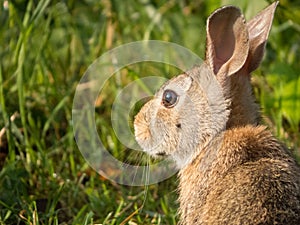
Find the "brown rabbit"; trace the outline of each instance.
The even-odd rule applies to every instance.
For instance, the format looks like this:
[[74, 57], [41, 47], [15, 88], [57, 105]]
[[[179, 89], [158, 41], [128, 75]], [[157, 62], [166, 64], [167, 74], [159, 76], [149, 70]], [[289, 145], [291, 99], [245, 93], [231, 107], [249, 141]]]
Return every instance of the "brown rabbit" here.
[[207, 25], [207, 50], [205, 63], [190, 70], [172, 79], [163, 85], [152, 100], [145, 104], [136, 117], [134, 124], [136, 139], [143, 149], [152, 156], [164, 156], [172, 158], [180, 168], [179, 179], [180, 224], [286, 224], [293, 225], [300, 224], [300, 169], [296, 162], [285, 147], [273, 137], [266, 127], [258, 125], [259, 111], [252, 95], [249, 73], [256, 69], [262, 58], [266, 41], [271, 25], [277, 1], [264, 10], [247, 24], [242, 14], [238, 8], [230, 6], [217, 10], [209, 17]]

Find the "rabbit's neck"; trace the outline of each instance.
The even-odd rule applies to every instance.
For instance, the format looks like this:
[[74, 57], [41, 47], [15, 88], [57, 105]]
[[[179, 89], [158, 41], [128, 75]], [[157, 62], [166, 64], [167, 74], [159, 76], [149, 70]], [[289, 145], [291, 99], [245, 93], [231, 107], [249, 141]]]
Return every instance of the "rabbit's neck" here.
[[[201, 138], [200, 144], [198, 144], [194, 151], [191, 152], [181, 151], [176, 154], [172, 155], [172, 159], [176, 162], [178, 168], [181, 170], [189, 166], [194, 163], [194, 161], [200, 158], [206, 158], [204, 159], [202, 164], [199, 164], [200, 167], [205, 167], [209, 164], [215, 159], [216, 155], [216, 149], [209, 147], [213, 144], [215, 145], [216, 139], [220, 138], [218, 136], [219, 134], [215, 135], [211, 135], [206, 137], [202, 139]], [[204, 168], [203, 168], [204, 171], [206, 169]], [[202, 172], [202, 168], [201, 169]]]
[[257, 125], [260, 121], [260, 111], [259, 107], [256, 102], [254, 97], [249, 74], [245, 74], [241, 73], [231, 76], [230, 81], [230, 96], [226, 96], [231, 100], [230, 110], [231, 109], [230, 115], [226, 125], [227, 129], [239, 126], [243, 126], [251, 124], [252, 125]]

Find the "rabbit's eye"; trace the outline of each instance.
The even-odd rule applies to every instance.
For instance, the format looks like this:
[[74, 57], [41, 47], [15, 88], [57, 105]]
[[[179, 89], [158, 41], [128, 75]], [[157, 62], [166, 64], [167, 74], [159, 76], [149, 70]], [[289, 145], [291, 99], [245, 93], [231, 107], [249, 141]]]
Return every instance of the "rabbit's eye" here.
[[165, 90], [163, 94], [162, 100], [162, 104], [167, 108], [171, 108], [174, 107], [178, 100], [178, 96], [174, 91], [170, 90]]

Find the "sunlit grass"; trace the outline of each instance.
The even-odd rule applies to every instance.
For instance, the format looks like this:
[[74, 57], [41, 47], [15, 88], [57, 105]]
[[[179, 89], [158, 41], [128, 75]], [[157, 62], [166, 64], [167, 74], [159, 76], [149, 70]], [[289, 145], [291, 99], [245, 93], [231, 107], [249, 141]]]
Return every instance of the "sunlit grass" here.
[[[104, 178], [91, 169], [78, 150], [74, 139], [71, 114], [73, 97], [76, 86], [90, 64], [98, 57], [110, 49], [125, 43], [147, 39], [154, 39], [174, 42], [190, 49], [202, 57], [205, 49], [205, 20], [212, 11], [221, 5], [221, 1], [129, 1], [64, 1], [3, 1], [0, 10], [0, 60], [0, 164], [1, 168], [0, 175], [0, 224], [166, 224], [176, 224], [178, 203], [176, 190], [177, 182], [176, 177], [149, 187], [131, 187], [115, 184]], [[265, 122], [270, 126], [274, 133], [292, 149], [299, 152], [300, 142], [299, 126], [300, 94], [299, 85], [300, 57], [299, 53], [300, 31], [299, 4], [281, 0], [267, 47], [266, 57], [261, 67], [254, 74], [255, 93], [266, 118]], [[126, 160], [127, 150], [117, 139], [110, 123], [110, 108], [118, 91], [124, 86], [139, 77], [150, 75], [170, 77], [180, 71], [157, 64], [149, 64], [150, 71], [139, 65], [121, 69], [119, 79], [114, 78], [110, 80], [105, 93], [96, 105], [96, 116], [95, 120], [101, 139], [106, 146], [117, 158], [133, 162], [142, 156], [133, 154]], [[247, 1], [239, 1], [242, 8], [252, 12]]]

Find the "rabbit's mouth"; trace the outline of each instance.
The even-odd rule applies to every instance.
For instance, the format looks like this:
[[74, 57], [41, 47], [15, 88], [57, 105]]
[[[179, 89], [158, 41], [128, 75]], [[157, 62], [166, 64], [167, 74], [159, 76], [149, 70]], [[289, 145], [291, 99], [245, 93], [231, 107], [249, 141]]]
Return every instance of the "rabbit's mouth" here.
[[159, 152], [155, 153], [156, 156], [163, 157], [167, 156], [166, 152]]
[[168, 156], [169, 156], [168, 152], [164, 150], [160, 147], [156, 146], [158, 147], [147, 148], [149, 149], [144, 149], [144, 153], [145, 152], [151, 156], [155, 158], [164, 158]]

